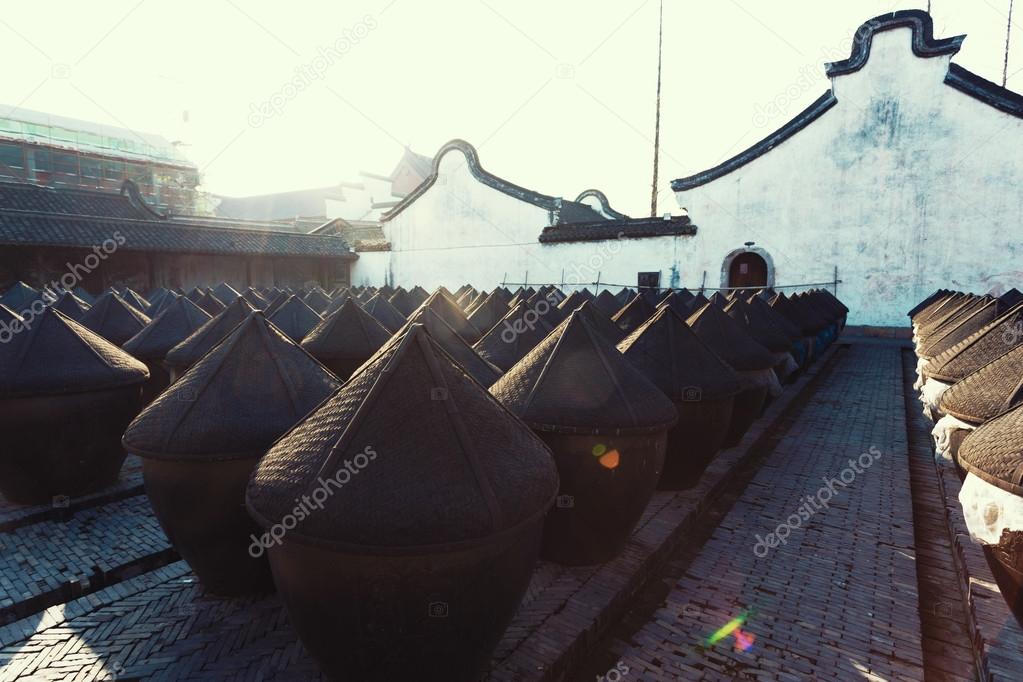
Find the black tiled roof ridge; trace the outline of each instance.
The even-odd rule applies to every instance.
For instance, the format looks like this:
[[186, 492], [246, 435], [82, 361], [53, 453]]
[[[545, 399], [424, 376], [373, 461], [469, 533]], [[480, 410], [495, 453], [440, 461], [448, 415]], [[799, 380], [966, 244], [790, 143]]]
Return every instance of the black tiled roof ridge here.
[[381, 222], [388, 222], [403, 211], [434, 185], [438, 178], [440, 161], [448, 152], [458, 150], [464, 155], [470, 172], [477, 181], [511, 197], [550, 211], [552, 218], [557, 217], [564, 208], [574, 209], [591, 213], [598, 219], [602, 216], [588, 205], [545, 194], [523, 187], [485, 170], [480, 163], [477, 151], [469, 142], [456, 138], [443, 145], [433, 158], [431, 173], [421, 184], [414, 189], [389, 211], [381, 216]]

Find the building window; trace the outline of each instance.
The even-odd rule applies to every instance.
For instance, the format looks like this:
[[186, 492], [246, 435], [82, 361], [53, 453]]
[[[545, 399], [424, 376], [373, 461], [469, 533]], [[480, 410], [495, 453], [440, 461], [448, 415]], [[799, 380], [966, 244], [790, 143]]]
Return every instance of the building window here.
[[19, 145], [5, 144], [0, 144], [0, 167], [4, 167], [18, 169], [24, 168], [23, 151]]
[[124, 175], [124, 163], [120, 161], [104, 160], [103, 163], [103, 174], [106, 179], [115, 180], [121, 179]]
[[60, 127], [56, 126], [51, 128], [52, 139], [64, 142], [77, 143], [77, 136], [75, 131]]
[[83, 131], [78, 133], [78, 140], [79, 144], [100, 148], [104, 147], [104, 140], [103, 136], [93, 133]]
[[78, 175], [78, 163], [77, 156], [72, 154], [58, 153], [53, 153], [53, 167], [55, 172], [60, 173], [74, 175]]
[[24, 126], [27, 133], [33, 136], [47, 139], [48, 141], [51, 137], [51, 130], [49, 126], [32, 123], [25, 123]]
[[637, 276], [637, 283], [639, 288], [653, 288], [655, 289], [660, 288], [660, 272], [640, 272]]
[[44, 149], [34, 149], [32, 156], [34, 169], [38, 171], [51, 172], [53, 169], [53, 161], [51, 151]]
[[23, 128], [20, 122], [4, 118], [0, 118], [0, 132], [19, 134], [23, 133]]
[[80, 162], [81, 173], [83, 177], [85, 177], [97, 179], [102, 178], [102, 165], [100, 160], [83, 157]]
[[126, 163], [126, 169], [127, 177], [140, 185], [146, 185], [151, 183], [151, 175], [149, 169], [144, 164], [130, 163]]

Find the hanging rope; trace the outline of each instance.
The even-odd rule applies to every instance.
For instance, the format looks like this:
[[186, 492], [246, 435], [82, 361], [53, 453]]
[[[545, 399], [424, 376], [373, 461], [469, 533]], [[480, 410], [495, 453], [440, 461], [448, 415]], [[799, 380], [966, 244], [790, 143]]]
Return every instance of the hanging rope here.
[[1008, 22], [1004, 60], [1002, 88], [1007, 87], [1007, 83], [1009, 63], [1010, 45], [1012, 25], [1012, 17], [1014, 0], [1009, 0]]

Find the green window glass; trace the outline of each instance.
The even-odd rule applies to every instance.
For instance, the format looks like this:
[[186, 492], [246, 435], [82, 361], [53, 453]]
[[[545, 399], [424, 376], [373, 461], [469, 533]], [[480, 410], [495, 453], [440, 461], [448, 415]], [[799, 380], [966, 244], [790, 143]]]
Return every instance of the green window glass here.
[[55, 172], [74, 175], [78, 175], [78, 160], [76, 155], [63, 153], [53, 153], [53, 166]]
[[124, 163], [120, 161], [103, 160], [103, 172], [104, 178], [114, 180], [121, 179], [124, 175]]
[[97, 159], [85, 158], [84, 156], [80, 161], [81, 173], [83, 177], [96, 178], [102, 178], [103, 176], [102, 163]]
[[51, 172], [53, 169], [53, 162], [51, 150], [41, 149], [34, 149], [32, 156], [32, 161], [34, 169], [40, 171]]
[[0, 144], [0, 166], [8, 168], [21, 169], [24, 167], [23, 149], [19, 145], [7, 144]]

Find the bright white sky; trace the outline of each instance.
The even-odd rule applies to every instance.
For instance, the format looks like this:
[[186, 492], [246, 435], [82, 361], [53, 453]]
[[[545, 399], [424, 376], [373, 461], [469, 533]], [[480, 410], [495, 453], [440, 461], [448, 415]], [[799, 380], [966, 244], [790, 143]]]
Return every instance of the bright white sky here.
[[[605, 190], [616, 209], [643, 216], [649, 209], [656, 66], [657, 0], [613, 2], [529, 0], [373, 0], [341, 2], [218, 0], [107, 0], [103, 2], [53, 1], [7, 3], [0, 18], [0, 60], [7, 66], [0, 88], [0, 102], [159, 134], [187, 142], [186, 153], [203, 170], [206, 189], [220, 194], [243, 195], [322, 186], [354, 179], [358, 170], [389, 173], [405, 145], [430, 156], [447, 140], [458, 136], [476, 144], [486, 169], [536, 191], [571, 198], [589, 186]], [[792, 117], [827, 89], [822, 63], [848, 56], [852, 35], [861, 22], [890, 10], [926, 6], [926, 2], [786, 0], [666, 0], [660, 209], [677, 210], [668, 186], [671, 179], [700, 171], [747, 147]], [[937, 36], [969, 34], [956, 62], [990, 80], [1001, 83], [1008, 0], [933, 0]], [[268, 100], [346, 31], [358, 36], [346, 53], [259, 127], [250, 126], [252, 105]], [[1014, 18], [1009, 88], [1023, 91], [1023, 5]], [[761, 112], [774, 101], [781, 112], [769, 118]]]

